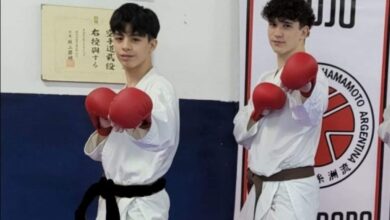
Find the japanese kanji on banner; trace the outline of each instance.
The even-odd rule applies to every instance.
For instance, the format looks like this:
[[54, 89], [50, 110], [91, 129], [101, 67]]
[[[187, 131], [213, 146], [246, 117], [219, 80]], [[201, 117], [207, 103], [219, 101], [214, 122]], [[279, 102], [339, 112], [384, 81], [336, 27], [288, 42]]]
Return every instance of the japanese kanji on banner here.
[[[360, 1], [352, 0], [310, 0], [316, 19], [306, 43], [306, 50], [314, 56], [318, 61], [329, 82], [329, 106], [323, 117], [322, 132], [315, 160], [315, 171], [320, 187], [320, 209], [316, 220], [347, 219], [362, 219], [366, 220], [377, 219], [390, 219], [389, 166], [383, 166], [385, 158], [390, 158], [383, 154], [390, 154], [390, 148], [384, 146], [378, 138], [378, 125], [383, 120], [382, 115], [386, 102], [389, 59], [389, 0]], [[276, 57], [268, 43], [267, 32], [267, 23], [261, 16], [261, 12], [267, 0], [240, 0], [240, 52], [241, 86], [240, 105], [245, 105], [260, 74], [276, 66]], [[239, 145], [237, 170], [235, 220], [243, 219], [242, 215], [248, 194], [245, 172], [247, 164], [247, 152]]]
[[116, 59], [113, 45], [112, 34], [109, 27], [109, 20], [114, 10], [49, 5], [42, 5], [41, 9], [42, 23], [42, 79], [52, 81], [94, 82], [120, 83], [124, 82], [123, 73], [120, 63]]

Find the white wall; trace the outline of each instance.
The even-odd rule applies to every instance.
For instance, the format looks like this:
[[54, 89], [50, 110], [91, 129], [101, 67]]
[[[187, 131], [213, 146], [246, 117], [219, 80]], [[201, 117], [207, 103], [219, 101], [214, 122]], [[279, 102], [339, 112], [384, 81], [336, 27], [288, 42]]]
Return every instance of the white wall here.
[[[238, 19], [238, 2], [234, 0], [140, 0], [131, 2], [136, 2], [154, 10], [159, 17], [161, 25], [161, 31], [159, 35], [159, 43], [155, 56], [155, 65], [175, 86], [179, 97], [186, 99], [219, 100], [224, 101], [237, 101], [239, 89]], [[38, 0], [2, 0], [1, 8], [1, 92], [6, 93], [62, 94], [79, 95], [84, 95], [100, 84], [85, 83], [45, 82], [41, 80], [41, 4], [48, 4], [87, 7], [115, 9], [127, 1], [119, 0], [104, 1], [84, 0], [48, 0], [44, 1]], [[121, 85], [108, 85], [119, 89]]]

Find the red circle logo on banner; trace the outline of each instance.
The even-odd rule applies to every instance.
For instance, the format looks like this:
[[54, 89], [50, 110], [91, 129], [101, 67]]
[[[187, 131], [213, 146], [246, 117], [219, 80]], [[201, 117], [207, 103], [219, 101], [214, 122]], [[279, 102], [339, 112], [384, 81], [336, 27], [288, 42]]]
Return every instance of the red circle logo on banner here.
[[352, 107], [347, 100], [344, 95], [332, 87], [329, 87], [329, 100], [327, 112], [332, 112], [332, 114], [328, 114], [323, 120], [322, 130], [319, 144], [315, 161], [317, 167], [328, 165], [337, 160], [346, 152], [352, 141], [354, 133], [355, 127], [354, 113], [353, 112]]
[[320, 140], [315, 160], [316, 174], [321, 188], [329, 187], [344, 180], [357, 170], [367, 156], [373, 140], [374, 128], [374, 120], [372, 106], [368, 97], [364, 89], [358, 81], [348, 73], [340, 68], [329, 64], [319, 63], [320, 67], [325, 74], [329, 81], [329, 100], [328, 107], [324, 115]]

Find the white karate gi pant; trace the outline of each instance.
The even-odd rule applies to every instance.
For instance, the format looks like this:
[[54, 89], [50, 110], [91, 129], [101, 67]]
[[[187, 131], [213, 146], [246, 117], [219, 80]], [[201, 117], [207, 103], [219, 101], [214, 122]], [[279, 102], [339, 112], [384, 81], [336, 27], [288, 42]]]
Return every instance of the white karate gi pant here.
[[278, 182], [263, 182], [263, 188], [262, 193], [255, 207], [255, 192], [254, 187], [251, 188], [246, 201], [239, 216], [239, 220], [316, 220], [319, 207], [319, 190], [318, 181], [315, 176], [307, 178]]

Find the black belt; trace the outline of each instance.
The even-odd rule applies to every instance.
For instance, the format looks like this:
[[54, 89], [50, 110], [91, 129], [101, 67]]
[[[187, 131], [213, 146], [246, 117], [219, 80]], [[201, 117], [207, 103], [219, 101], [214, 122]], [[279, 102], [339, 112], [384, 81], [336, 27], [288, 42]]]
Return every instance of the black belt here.
[[105, 177], [102, 177], [99, 182], [92, 184], [85, 193], [83, 198], [75, 213], [75, 220], [86, 220], [85, 216], [87, 208], [96, 196], [102, 196], [106, 201], [106, 220], [119, 220], [120, 218], [119, 210], [116, 201], [115, 196], [128, 198], [135, 197], [139, 197], [148, 196], [158, 192], [165, 188], [166, 180], [163, 178], [158, 179], [157, 181], [149, 185], [131, 185], [125, 186], [121, 185], [117, 185], [110, 179], [107, 180]]

